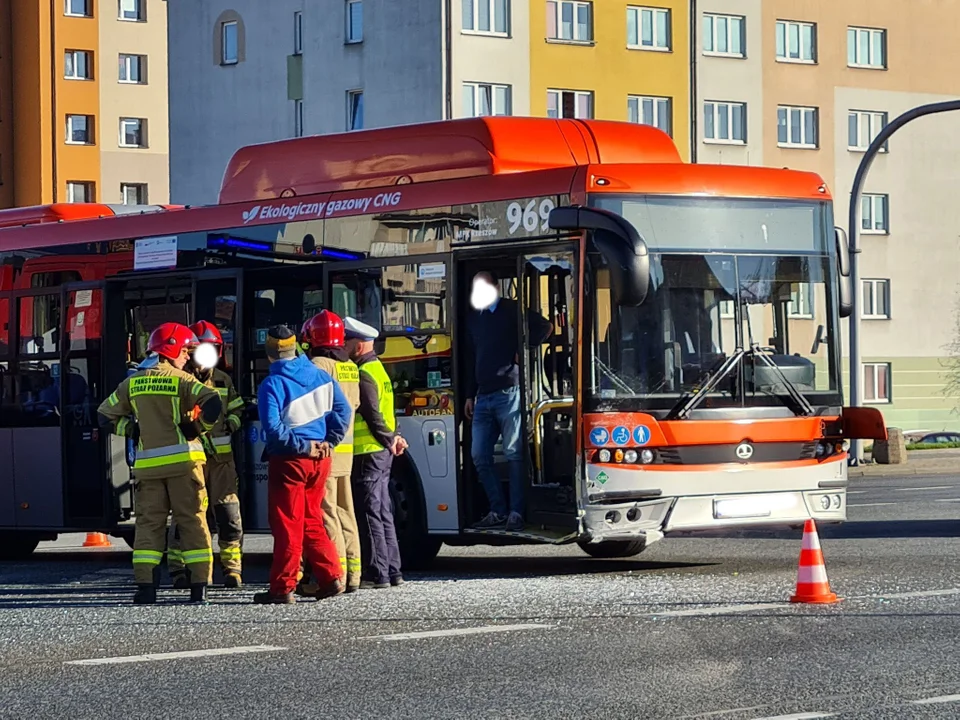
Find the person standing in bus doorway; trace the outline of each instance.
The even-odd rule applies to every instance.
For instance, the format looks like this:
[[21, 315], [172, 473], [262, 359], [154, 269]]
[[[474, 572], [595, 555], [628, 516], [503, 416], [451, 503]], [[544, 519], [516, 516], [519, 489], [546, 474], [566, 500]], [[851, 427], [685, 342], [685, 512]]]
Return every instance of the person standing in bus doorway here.
[[[223, 414], [211, 432], [202, 437], [207, 459], [204, 472], [211, 507], [208, 513], [208, 524], [211, 529], [216, 528], [225, 588], [236, 589], [242, 587], [242, 545], [243, 531], [238, 491], [238, 479], [231, 437], [241, 428], [244, 402], [235, 389], [230, 375], [217, 367], [222, 357], [223, 339], [217, 327], [208, 321], [199, 321], [190, 327], [201, 343], [192, 353], [190, 369], [200, 382], [219, 393], [223, 404]], [[178, 527], [174, 521], [171, 525], [168, 547], [168, 568], [175, 588], [188, 587], [189, 581], [181, 554]]]
[[288, 327], [280, 325], [267, 332], [266, 354], [271, 363], [269, 373], [258, 388], [258, 411], [266, 442], [264, 453], [268, 461], [268, 516], [274, 544], [269, 591], [254, 594], [254, 602], [260, 604], [293, 604], [301, 558], [305, 552], [311, 570], [316, 574], [319, 587], [315, 595], [318, 600], [334, 596], [343, 591], [338, 553], [324, 526], [321, 506], [333, 449], [346, 436], [352, 411], [339, 386], [325, 371], [317, 367], [304, 355], [297, 356], [297, 338]]
[[[507, 531], [521, 531], [524, 526], [524, 499], [527, 470], [523, 456], [522, 419], [519, 364], [519, 342], [517, 331], [518, 306], [515, 300], [502, 298], [497, 278], [492, 272], [482, 271], [474, 275], [470, 302], [474, 310], [469, 314], [467, 325], [468, 337], [474, 359], [474, 375], [470, 394], [464, 408], [466, 418], [472, 422], [472, 458], [489, 503], [489, 513], [476, 524], [475, 528], [496, 528], [504, 526]], [[531, 346], [542, 345], [552, 333], [552, 323], [528, 309], [526, 318]], [[509, 464], [509, 510], [494, 463], [494, 449], [498, 438], [502, 438], [503, 452]]]
[[[325, 528], [336, 544], [345, 578], [345, 592], [354, 592], [360, 587], [361, 559], [360, 544], [351, 486], [354, 434], [354, 415], [360, 403], [359, 370], [345, 349], [344, 323], [339, 316], [328, 310], [323, 310], [303, 324], [301, 339], [308, 348], [314, 364], [325, 371], [336, 380], [347, 399], [352, 411], [346, 436], [334, 449], [331, 471], [327, 481], [323, 505]], [[315, 592], [316, 584], [305, 577], [299, 588], [300, 593], [308, 596]], [[309, 567], [304, 576], [309, 576]]]
[[396, 433], [396, 419], [392, 381], [374, 350], [373, 342], [379, 335], [377, 329], [348, 316], [344, 321], [347, 351], [359, 368], [360, 402], [355, 422], [354, 455], [352, 474], [353, 488], [361, 509], [358, 516], [364, 541], [362, 551], [366, 562], [360, 587], [382, 589], [402, 585], [401, 561], [389, 488], [393, 458], [403, 453], [408, 443]]
[[137, 515], [133, 556], [134, 578], [138, 588], [133, 601], [138, 604], [156, 603], [157, 576], [165, 547], [167, 520], [171, 510], [183, 536], [183, 557], [191, 575], [190, 601], [203, 603], [212, 572], [211, 540], [205, 517], [208, 504], [203, 475], [205, 455], [199, 436], [214, 427], [222, 412], [220, 395], [184, 371], [191, 348], [199, 344], [195, 334], [186, 326], [176, 323], [163, 323], [149, 336], [148, 349], [159, 356], [157, 367], [140, 370], [123, 381], [98, 410], [101, 425], [119, 433], [132, 414], [139, 428], [139, 439], [134, 467], [137, 477], [136, 501]]

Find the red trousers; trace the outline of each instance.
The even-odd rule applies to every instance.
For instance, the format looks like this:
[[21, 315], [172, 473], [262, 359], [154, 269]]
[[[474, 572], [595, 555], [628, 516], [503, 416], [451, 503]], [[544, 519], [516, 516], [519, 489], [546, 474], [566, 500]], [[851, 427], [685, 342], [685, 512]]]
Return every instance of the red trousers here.
[[270, 574], [270, 592], [275, 596], [295, 591], [301, 558], [305, 556], [313, 571], [317, 583], [324, 584], [338, 580], [342, 573], [337, 549], [324, 528], [322, 505], [327, 479], [332, 463], [331, 458], [321, 460], [297, 457], [270, 457], [268, 469], [268, 518], [274, 541], [273, 559]]

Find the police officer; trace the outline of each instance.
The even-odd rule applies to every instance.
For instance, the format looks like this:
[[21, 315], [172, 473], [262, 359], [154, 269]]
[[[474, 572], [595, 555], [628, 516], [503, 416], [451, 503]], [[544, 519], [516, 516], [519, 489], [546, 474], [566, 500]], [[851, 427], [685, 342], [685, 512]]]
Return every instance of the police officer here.
[[365, 564], [361, 588], [389, 588], [403, 583], [399, 549], [394, 523], [393, 508], [389, 492], [389, 483], [393, 457], [402, 453], [408, 444], [396, 433], [396, 420], [392, 382], [373, 348], [373, 342], [379, 335], [377, 329], [348, 316], [344, 321], [346, 348], [360, 371], [360, 402], [355, 422], [352, 479], [354, 493], [359, 505], [358, 520], [362, 517]]
[[[328, 310], [323, 310], [305, 323], [302, 328], [301, 339], [308, 348], [313, 363], [337, 381], [351, 408], [351, 415], [347, 433], [341, 442], [334, 448], [331, 471], [328, 477], [323, 504], [324, 522], [328, 534], [335, 543], [345, 575], [345, 592], [355, 592], [360, 586], [361, 564], [360, 541], [354, 507], [350, 476], [352, 471], [353, 451], [354, 415], [360, 403], [359, 372], [345, 348], [344, 324], [339, 316]], [[310, 595], [315, 585], [304, 581], [300, 589], [301, 594]]]
[[[217, 327], [210, 322], [200, 321], [190, 327], [201, 343], [193, 352], [189, 368], [203, 384], [219, 393], [223, 406], [223, 413], [211, 432], [203, 437], [206, 459], [204, 474], [211, 510], [208, 514], [208, 523], [211, 528], [216, 527], [225, 588], [235, 589], [242, 587], [242, 524], [238, 492], [238, 479], [231, 437], [241, 426], [244, 403], [234, 387], [231, 377], [217, 366], [222, 356], [223, 339]], [[190, 584], [180, 551], [179, 529], [174, 521], [171, 526], [168, 554], [168, 567], [175, 587], [184, 588]]]
[[111, 426], [115, 432], [133, 416], [139, 428], [139, 437], [134, 468], [137, 476], [136, 501], [137, 512], [133, 562], [137, 590], [133, 601], [138, 604], [156, 603], [156, 577], [165, 547], [167, 518], [171, 510], [183, 536], [183, 556], [191, 576], [191, 602], [204, 602], [212, 568], [211, 541], [205, 518], [208, 502], [203, 478], [204, 450], [199, 436], [214, 427], [222, 411], [220, 396], [183, 370], [189, 358], [190, 349], [199, 342], [189, 327], [176, 323], [163, 323], [149, 336], [148, 349], [159, 356], [156, 367], [140, 370], [124, 380], [98, 409], [101, 426]]

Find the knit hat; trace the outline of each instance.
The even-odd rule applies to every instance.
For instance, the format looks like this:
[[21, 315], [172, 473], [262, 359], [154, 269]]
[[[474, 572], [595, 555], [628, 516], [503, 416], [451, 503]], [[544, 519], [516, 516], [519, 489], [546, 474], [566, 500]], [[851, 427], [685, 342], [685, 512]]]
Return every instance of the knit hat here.
[[296, 355], [296, 335], [285, 325], [277, 325], [269, 330], [266, 343], [266, 353], [268, 358], [272, 360], [283, 359], [293, 359]]

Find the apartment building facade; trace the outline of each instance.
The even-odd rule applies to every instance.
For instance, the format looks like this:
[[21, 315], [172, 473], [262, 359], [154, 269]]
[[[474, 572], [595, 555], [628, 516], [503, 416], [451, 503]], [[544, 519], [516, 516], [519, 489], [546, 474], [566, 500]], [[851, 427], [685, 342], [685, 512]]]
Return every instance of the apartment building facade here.
[[[948, 0], [915, 0], [907, 14], [899, 0], [454, 0], [345, 0], [320, 7], [309, 0], [169, 0], [171, 76], [171, 183], [174, 202], [215, 202], [226, 161], [239, 146], [288, 137], [485, 114], [584, 117], [651, 123], [672, 134], [684, 158], [693, 162], [788, 167], [819, 172], [834, 193], [836, 224], [846, 228], [851, 181], [866, 148], [885, 123], [915, 105], [956, 97], [960, 89], [950, 38], [960, 19], [960, 9]], [[873, 165], [860, 209], [863, 399], [882, 408], [889, 423], [909, 430], [960, 428], [949, 383], [949, 350], [957, 332], [957, 279], [960, 275], [960, 205], [949, 200], [958, 166], [950, 134], [956, 119], [940, 115], [901, 130]]]
[[49, 2], [0, 1], [0, 207], [25, 206], [55, 202], [100, 202], [116, 204], [167, 203], [169, 199], [167, 96], [166, 0], [53, 0]]

